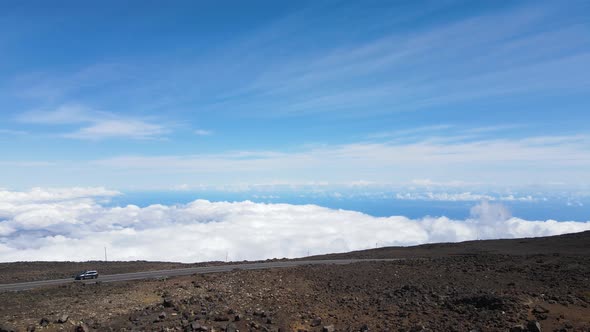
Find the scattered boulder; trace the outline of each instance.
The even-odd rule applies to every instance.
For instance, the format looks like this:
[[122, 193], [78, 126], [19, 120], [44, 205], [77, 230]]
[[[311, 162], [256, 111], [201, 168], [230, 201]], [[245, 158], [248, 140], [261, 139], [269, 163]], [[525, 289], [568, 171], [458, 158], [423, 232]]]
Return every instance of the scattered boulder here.
[[227, 325], [225, 329], [225, 332], [236, 332], [238, 331], [235, 325], [231, 323]]
[[11, 325], [7, 324], [0, 324], [0, 332], [18, 332], [17, 328]]
[[192, 331], [196, 331], [203, 332], [209, 331], [209, 328], [206, 326], [198, 324], [200, 323], [194, 322], [191, 325], [191, 327]]
[[221, 322], [225, 322], [230, 320], [228, 316], [224, 315], [218, 315], [214, 317], [214, 321]]
[[164, 307], [171, 308], [175, 307], [175, 305], [174, 301], [170, 298], [169, 299], [168, 297], [163, 299], [163, 303], [162, 303]]
[[507, 309], [505, 299], [493, 295], [487, 294], [482, 295], [478, 295], [464, 298], [457, 300], [455, 304], [470, 305], [478, 309], [491, 310], [502, 310]]
[[332, 325], [328, 325], [323, 327], [322, 332], [335, 332], [335, 327]]
[[533, 312], [533, 313], [538, 314], [544, 314], [549, 312], [549, 310], [539, 305], [538, 305], [534, 307]]
[[520, 324], [515, 326], [510, 329], [510, 332], [525, 332], [526, 330], [524, 326]]
[[48, 318], [44, 317], [40, 320], [39, 324], [40, 326], [45, 327], [50, 324], [50, 320]]
[[529, 321], [527, 324], [527, 328], [528, 332], [542, 332], [540, 323], [537, 321]]
[[75, 327], [74, 332], [89, 332], [90, 330], [88, 326], [84, 323], [80, 323]]
[[57, 320], [56, 319], [56, 323], [62, 324], [67, 322], [69, 318], [69, 315], [68, 314], [64, 314], [60, 316], [59, 316]]
[[312, 327], [316, 327], [322, 324], [322, 319], [319, 317], [317, 317], [313, 319], [310, 324]]

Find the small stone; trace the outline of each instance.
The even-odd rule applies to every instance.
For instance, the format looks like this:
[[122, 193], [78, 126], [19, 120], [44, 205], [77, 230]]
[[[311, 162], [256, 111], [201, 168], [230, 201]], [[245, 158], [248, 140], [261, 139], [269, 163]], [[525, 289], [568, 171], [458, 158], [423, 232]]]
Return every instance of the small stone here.
[[510, 330], [510, 332], [522, 332], [526, 331], [525, 327], [522, 325], [517, 325], [513, 327]]
[[225, 332], [236, 332], [238, 331], [235, 325], [230, 323], [230, 324], [227, 325], [225, 329]]
[[158, 316], [159, 319], [164, 319], [166, 318], [166, 314], [165, 312], [161, 312]]

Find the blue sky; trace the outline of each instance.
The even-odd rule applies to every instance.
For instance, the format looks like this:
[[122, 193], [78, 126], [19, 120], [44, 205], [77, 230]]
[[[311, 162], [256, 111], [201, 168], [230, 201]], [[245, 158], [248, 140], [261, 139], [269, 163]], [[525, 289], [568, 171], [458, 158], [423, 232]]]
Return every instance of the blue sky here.
[[262, 259], [365, 249], [380, 246], [552, 235], [590, 230], [590, 1], [434, 1], [102, 1], [94, 3], [55, 1], [0, 1], [0, 261], [101, 259], [105, 246], [113, 260], [165, 260], [186, 261]]
[[590, 187], [590, 4], [586, 1], [407, 1], [193, 2], [106, 2], [97, 3], [24, 1], [0, 3], [0, 186], [20, 190], [32, 187], [102, 186], [119, 190], [191, 189], [205, 186], [300, 185], [352, 185], [397, 186], [423, 184], [449, 186], [558, 186], [558, 190]]

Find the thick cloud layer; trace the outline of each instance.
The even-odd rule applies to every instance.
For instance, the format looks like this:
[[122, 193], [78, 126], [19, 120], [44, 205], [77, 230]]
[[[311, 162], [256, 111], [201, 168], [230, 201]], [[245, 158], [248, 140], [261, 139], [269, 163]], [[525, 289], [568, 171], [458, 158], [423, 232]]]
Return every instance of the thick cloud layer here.
[[466, 220], [452, 220], [445, 217], [425, 217], [421, 219], [409, 219], [402, 216], [376, 217], [353, 211], [336, 210], [313, 205], [267, 204], [249, 202], [212, 202], [200, 199], [185, 205], [154, 205], [143, 208], [132, 205], [121, 207], [106, 207], [102, 200], [119, 193], [99, 188], [44, 191], [38, 188], [28, 192], [0, 191], [0, 261], [39, 260], [73, 260], [78, 261], [103, 259], [104, 247], [108, 248], [109, 258], [115, 260], [163, 260], [189, 262], [213, 260], [224, 260], [227, 254], [231, 260], [289, 257], [354, 250], [391, 245], [411, 245], [432, 242], [493, 238], [506, 238], [551, 235], [589, 230], [590, 222], [529, 221], [512, 217], [502, 205], [484, 201], [472, 209], [472, 217]]

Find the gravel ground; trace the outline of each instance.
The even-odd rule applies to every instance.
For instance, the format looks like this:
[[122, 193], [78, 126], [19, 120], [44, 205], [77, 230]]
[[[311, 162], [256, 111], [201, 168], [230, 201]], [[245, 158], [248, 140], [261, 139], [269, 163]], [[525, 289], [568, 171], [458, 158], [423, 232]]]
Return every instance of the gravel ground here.
[[[79, 284], [9, 293], [0, 293], [0, 324], [5, 330], [68, 331], [78, 330], [115, 331], [412, 331], [590, 331], [590, 256], [586, 254], [590, 241], [590, 232], [573, 236], [503, 242], [485, 241], [476, 252], [469, 244], [460, 249], [464, 254], [450, 253], [442, 256], [434, 244], [432, 257], [393, 262], [375, 262], [336, 266], [307, 266], [259, 271], [235, 271], [228, 273], [189, 276], [157, 281], [153, 280], [104, 284]], [[497, 245], [503, 248], [503, 253], [485, 249]], [[572, 243], [579, 246], [579, 252], [572, 251]], [[510, 243], [517, 252], [510, 253]], [[555, 244], [561, 241], [565, 250]], [[365, 250], [363, 259], [371, 252]], [[378, 249], [379, 256], [386, 249]]]

